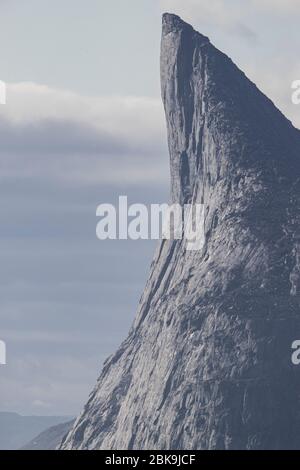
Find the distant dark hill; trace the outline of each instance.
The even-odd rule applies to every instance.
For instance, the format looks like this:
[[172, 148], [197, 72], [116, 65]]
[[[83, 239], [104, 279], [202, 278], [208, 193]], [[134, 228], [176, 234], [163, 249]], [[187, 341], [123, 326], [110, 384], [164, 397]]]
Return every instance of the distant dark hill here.
[[23, 450], [55, 450], [58, 445], [60, 444], [64, 437], [70, 430], [73, 424], [74, 424], [74, 420], [64, 423], [58, 424], [47, 429], [41, 433], [26, 445], [20, 449]]
[[17, 450], [24, 446], [39, 434], [50, 427], [67, 421], [71, 419], [70, 417], [62, 416], [22, 416], [16, 413], [6, 412], [0, 412], [0, 450]]

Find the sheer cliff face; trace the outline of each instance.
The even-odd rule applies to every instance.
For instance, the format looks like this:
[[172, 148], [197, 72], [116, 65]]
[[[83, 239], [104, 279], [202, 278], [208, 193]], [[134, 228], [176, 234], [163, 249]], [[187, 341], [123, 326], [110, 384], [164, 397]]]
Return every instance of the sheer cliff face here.
[[150, 276], [141, 299], [136, 319], [127, 338], [116, 353], [106, 361], [101, 376], [84, 409], [62, 446], [66, 449], [255, 449], [300, 448], [300, 370], [291, 364], [291, 343], [300, 337], [300, 230], [299, 214], [300, 172], [300, 133], [224, 54], [217, 50], [209, 41], [176, 16], [167, 14], [163, 18], [161, 65], [162, 94], [167, 122], [171, 172], [172, 202], [202, 202], [205, 207], [205, 245], [200, 251], [187, 251], [185, 240], [161, 241], [152, 264]]

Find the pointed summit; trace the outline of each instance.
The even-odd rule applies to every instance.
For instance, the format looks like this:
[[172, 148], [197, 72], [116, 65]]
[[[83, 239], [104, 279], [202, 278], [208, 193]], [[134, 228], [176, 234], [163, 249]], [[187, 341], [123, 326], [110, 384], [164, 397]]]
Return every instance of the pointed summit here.
[[174, 14], [169, 13], [165, 13], [162, 17], [162, 36], [168, 35], [168, 34], [172, 32], [174, 33], [185, 32], [193, 35], [194, 34], [198, 36], [198, 39], [201, 38], [204, 40], [208, 41], [208, 38], [195, 31], [192, 26], [184, 21], [178, 16]]
[[185, 22], [178, 16], [174, 14], [169, 13], [165, 13], [162, 17], [162, 35], [167, 34], [171, 32], [178, 32], [183, 30], [187, 30], [191, 32], [195, 32], [192, 26]]
[[[161, 43], [161, 86], [167, 121], [170, 156], [172, 201], [183, 203], [191, 200], [196, 182], [201, 185], [204, 191], [221, 177], [228, 176], [228, 181], [240, 172], [241, 165], [250, 168], [254, 166], [259, 167], [265, 172], [274, 173], [275, 168], [292, 177], [294, 167], [299, 167], [299, 153], [300, 134], [265, 95], [261, 92], [229, 58], [211, 44], [208, 38], [198, 33], [176, 15], [165, 14], [163, 18], [163, 31]], [[225, 154], [217, 151], [233, 138], [235, 139], [234, 149]], [[294, 148], [290, 148], [286, 155], [287, 145], [289, 140], [295, 144]], [[208, 141], [208, 136], [215, 144], [214, 152]]]

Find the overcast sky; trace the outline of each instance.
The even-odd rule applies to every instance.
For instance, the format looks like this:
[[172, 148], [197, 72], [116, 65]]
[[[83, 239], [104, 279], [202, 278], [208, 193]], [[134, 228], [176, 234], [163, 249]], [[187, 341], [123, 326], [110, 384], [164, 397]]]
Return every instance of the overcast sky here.
[[127, 333], [147, 276], [156, 242], [100, 242], [95, 236], [97, 204], [104, 202], [116, 203], [119, 195], [127, 194], [131, 202], [164, 202], [169, 198], [168, 159], [163, 112], [160, 100], [159, 67], [159, 49], [162, 11], [178, 13], [234, 60], [299, 128], [300, 108], [291, 103], [291, 82], [300, 78], [299, 49], [300, 0], [133, 0], [122, 0], [0, 0], [1, 30], [0, 79], [8, 83], [7, 105], [0, 105], [0, 213], [1, 221], [0, 244], [0, 338], [7, 342], [8, 364], [0, 367], [0, 410], [16, 411], [25, 414], [76, 414], [84, 403], [101, 369], [102, 362], [117, 346]]

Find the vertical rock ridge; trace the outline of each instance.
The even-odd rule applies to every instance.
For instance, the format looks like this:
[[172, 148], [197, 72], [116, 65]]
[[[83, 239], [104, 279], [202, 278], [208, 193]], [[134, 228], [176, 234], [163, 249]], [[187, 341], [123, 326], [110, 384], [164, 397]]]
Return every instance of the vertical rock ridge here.
[[164, 14], [161, 53], [161, 83], [167, 123], [171, 176], [171, 201], [180, 203], [201, 202], [205, 207], [205, 246], [199, 251], [187, 251], [185, 240], [161, 241], [153, 261], [150, 275], [139, 305], [136, 319], [127, 338], [113, 356], [106, 361], [100, 377], [83, 411], [61, 447], [68, 449], [300, 449], [300, 375], [291, 362], [291, 343], [300, 336], [299, 265], [299, 232], [300, 133], [235, 65], [203, 36], [175, 15]]

